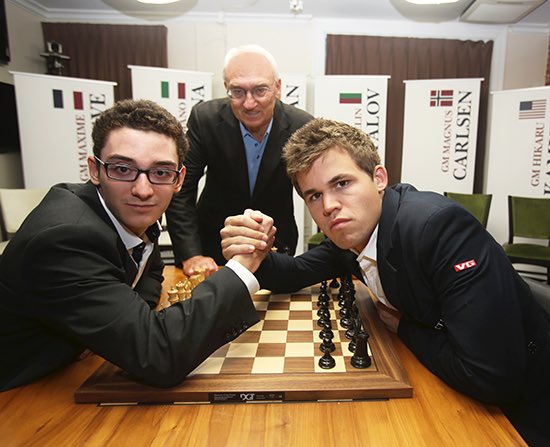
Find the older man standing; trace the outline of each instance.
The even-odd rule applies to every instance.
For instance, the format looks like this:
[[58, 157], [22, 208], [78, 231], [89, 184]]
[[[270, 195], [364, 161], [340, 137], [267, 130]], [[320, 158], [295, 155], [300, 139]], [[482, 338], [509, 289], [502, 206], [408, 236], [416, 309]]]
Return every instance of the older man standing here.
[[[226, 261], [221, 254], [219, 233], [227, 216], [239, 214], [248, 208], [258, 209], [275, 218], [278, 228], [275, 245], [280, 252], [295, 253], [298, 235], [293, 212], [292, 186], [287, 176], [284, 163], [281, 159], [281, 149], [293, 132], [312, 119], [311, 115], [295, 107], [284, 104], [279, 100], [281, 83], [273, 55], [255, 44], [230, 49], [225, 58], [223, 76], [228, 98], [210, 100], [194, 107], [189, 118], [187, 136], [190, 143], [190, 152], [186, 160], [187, 173], [181, 192], [175, 196], [167, 212], [167, 222], [177, 264], [182, 263], [185, 274], [190, 275], [201, 269], [210, 274]], [[205, 187], [197, 203], [198, 183], [206, 168]]]

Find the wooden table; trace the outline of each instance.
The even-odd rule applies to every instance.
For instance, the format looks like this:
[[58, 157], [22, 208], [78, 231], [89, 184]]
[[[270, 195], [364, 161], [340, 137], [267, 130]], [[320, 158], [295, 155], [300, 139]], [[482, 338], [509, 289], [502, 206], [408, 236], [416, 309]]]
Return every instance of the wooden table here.
[[[72, 394], [98, 367], [103, 361], [99, 356], [90, 356], [38, 382], [0, 394], [0, 443], [3, 447], [14, 446], [172, 446], [356, 446], [502, 446], [526, 445], [498, 408], [484, 405], [454, 391], [429, 372], [400, 341], [395, 335], [390, 336], [414, 389], [414, 396], [410, 398], [375, 401], [251, 404], [120, 406], [76, 405]], [[173, 283], [175, 272], [172, 266], [166, 269], [167, 282]]]

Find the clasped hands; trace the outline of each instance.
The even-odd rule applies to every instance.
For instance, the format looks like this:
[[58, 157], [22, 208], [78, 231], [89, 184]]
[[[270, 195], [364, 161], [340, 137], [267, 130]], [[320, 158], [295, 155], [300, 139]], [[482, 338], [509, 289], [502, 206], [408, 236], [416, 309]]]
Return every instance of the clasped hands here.
[[220, 231], [222, 251], [224, 257], [228, 260], [233, 259], [237, 261], [249, 270], [254, 273], [260, 265], [272, 248], [275, 240], [276, 227], [272, 218], [258, 211], [248, 209], [241, 215], [226, 217], [224, 228]]

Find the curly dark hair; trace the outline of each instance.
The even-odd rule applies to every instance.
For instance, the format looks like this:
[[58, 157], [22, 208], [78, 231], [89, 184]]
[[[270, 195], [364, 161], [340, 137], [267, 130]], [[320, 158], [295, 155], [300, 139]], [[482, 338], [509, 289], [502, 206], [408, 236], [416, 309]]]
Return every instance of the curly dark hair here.
[[124, 127], [146, 131], [150, 131], [165, 135], [173, 139], [176, 145], [180, 167], [184, 162], [189, 146], [183, 130], [182, 126], [174, 116], [165, 109], [154, 102], [149, 100], [135, 100], [127, 99], [118, 102], [110, 108], [103, 112], [95, 121], [92, 133], [94, 155], [101, 159], [101, 151], [105, 145], [110, 132], [116, 129]]
[[297, 191], [301, 195], [297, 180], [297, 175], [302, 172], [307, 173], [317, 159], [331, 149], [338, 148], [346, 150], [357, 166], [372, 177], [376, 165], [380, 164], [380, 157], [372, 141], [367, 133], [348, 124], [328, 119], [315, 118], [293, 133], [283, 149], [283, 158], [286, 164], [287, 173]]

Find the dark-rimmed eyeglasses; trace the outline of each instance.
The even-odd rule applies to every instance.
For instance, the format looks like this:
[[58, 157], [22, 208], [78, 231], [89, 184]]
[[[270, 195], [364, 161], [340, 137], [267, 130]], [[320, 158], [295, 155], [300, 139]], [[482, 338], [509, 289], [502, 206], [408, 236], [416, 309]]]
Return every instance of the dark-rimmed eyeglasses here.
[[247, 97], [248, 92], [250, 92], [254, 99], [257, 100], [265, 98], [270, 91], [271, 93], [272, 87], [264, 85], [254, 87], [249, 90], [239, 87], [232, 87], [227, 90], [227, 94], [230, 99], [236, 101], [241, 101]]
[[114, 163], [101, 161], [97, 156], [93, 156], [105, 169], [107, 177], [112, 180], [126, 182], [132, 182], [136, 180], [142, 172], [145, 174], [151, 184], [162, 185], [171, 185], [176, 183], [182, 168], [177, 170], [160, 167], [152, 168], [143, 170], [120, 162]]

